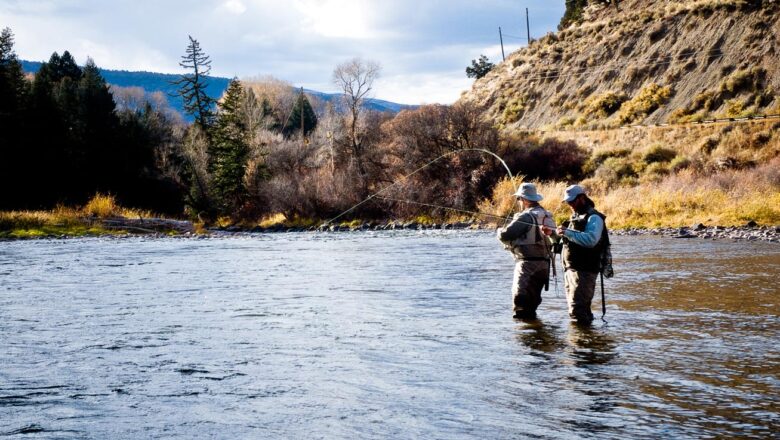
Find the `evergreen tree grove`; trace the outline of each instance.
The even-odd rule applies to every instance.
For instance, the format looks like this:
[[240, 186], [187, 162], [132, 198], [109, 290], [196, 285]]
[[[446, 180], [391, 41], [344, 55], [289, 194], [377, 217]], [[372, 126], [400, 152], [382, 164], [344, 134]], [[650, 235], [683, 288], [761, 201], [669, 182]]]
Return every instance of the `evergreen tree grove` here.
[[29, 91], [29, 83], [25, 80], [21, 64], [17, 58], [13, 48], [14, 43], [13, 34], [9, 28], [4, 28], [0, 34], [0, 196], [0, 208], [5, 208], [16, 205], [24, 199], [24, 191], [10, 188], [19, 187], [19, 180], [23, 178], [19, 165], [24, 158], [25, 136], [24, 124], [26, 120], [27, 103]]
[[[97, 192], [110, 193], [122, 203], [131, 202], [132, 206], [153, 208], [157, 212], [179, 214], [182, 210], [182, 189], [176, 177], [162, 169], [158, 160], [164, 151], [177, 149], [173, 123], [163, 118], [161, 114], [146, 107], [143, 112], [118, 114], [112, 93], [100, 70], [90, 58], [81, 68], [69, 52], [53, 53], [48, 62], [43, 63], [32, 80], [27, 79], [13, 49], [14, 42], [11, 30], [6, 28], [0, 34], [0, 209], [48, 209], [60, 204], [80, 206]], [[165, 159], [173, 157], [176, 153], [169, 153]]]

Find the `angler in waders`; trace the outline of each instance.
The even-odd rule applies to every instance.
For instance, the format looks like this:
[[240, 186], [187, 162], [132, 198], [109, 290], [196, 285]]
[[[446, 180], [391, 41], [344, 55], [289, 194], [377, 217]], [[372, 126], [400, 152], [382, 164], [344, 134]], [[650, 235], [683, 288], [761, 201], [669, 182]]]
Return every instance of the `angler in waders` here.
[[588, 325], [593, 321], [593, 315], [591, 305], [595, 290], [597, 277], [605, 266], [603, 260], [609, 245], [608, 235], [605, 223], [605, 216], [596, 210], [594, 202], [588, 197], [584, 189], [578, 185], [571, 185], [565, 191], [563, 201], [569, 205], [572, 211], [571, 219], [558, 229], [554, 237], [562, 239], [563, 247], [564, 280], [569, 316], [580, 324]]
[[512, 287], [514, 318], [519, 319], [534, 319], [536, 315], [536, 310], [542, 301], [541, 293], [543, 288], [547, 288], [549, 284], [549, 275], [551, 260], [550, 240], [542, 231], [540, 227], [555, 228], [555, 224], [551, 213], [543, 208], [538, 204], [544, 197], [537, 193], [536, 187], [530, 183], [523, 183], [515, 194], [524, 211], [516, 214], [511, 223], [497, 231], [498, 238], [513, 255], [516, 262]]

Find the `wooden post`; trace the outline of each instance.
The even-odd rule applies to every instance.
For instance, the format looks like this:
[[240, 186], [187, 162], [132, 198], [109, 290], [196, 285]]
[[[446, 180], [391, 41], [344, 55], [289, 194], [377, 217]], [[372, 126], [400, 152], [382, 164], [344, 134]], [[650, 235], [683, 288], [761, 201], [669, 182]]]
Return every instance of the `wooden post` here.
[[526, 8], [526, 17], [527, 37], [527, 41], [529, 46], [530, 46], [531, 40], [530, 34], [529, 15], [528, 8]]
[[499, 29], [499, 34], [501, 46], [502, 56], [502, 60], [505, 61], [504, 47], [503, 42], [502, 31], [500, 26]]

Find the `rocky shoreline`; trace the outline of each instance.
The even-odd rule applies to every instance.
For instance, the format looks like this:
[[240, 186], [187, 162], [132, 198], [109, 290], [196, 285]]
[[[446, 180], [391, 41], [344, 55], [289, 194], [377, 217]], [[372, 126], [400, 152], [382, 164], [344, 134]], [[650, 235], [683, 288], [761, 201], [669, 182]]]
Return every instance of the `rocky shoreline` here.
[[[154, 238], [209, 238], [237, 236], [248, 236], [267, 233], [327, 233], [373, 231], [414, 231], [437, 230], [493, 230], [497, 228], [497, 224], [474, 221], [467, 221], [451, 223], [426, 224], [415, 222], [392, 221], [388, 222], [367, 222], [349, 226], [333, 224], [325, 224], [307, 227], [293, 227], [281, 225], [248, 228], [235, 226], [206, 228], [203, 232], [196, 232], [193, 224], [189, 221], [153, 219], [119, 221], [114, 218], [102, 224], [109, 230], [126, 230], [127, 234], [109, 234], [107, 238], [119, 238], [140, 236]], [[689, 227], [641, 228], [613, 229], [609, 232], [614, 236], [661, 236], [679, 239], [695, 238], [717, 240], [756, 241], [780, 243], [780, 225], [770, 226], [750, 222], [742, 226], [706, 226], [702, 224], [696, 224]], [[58, 239], [79, 238], [66, 235], [42, 235], [31, 239]], [[13, 240], [13, 238], [0, 238], [0, 241]]]
[[[645, 235], [664, 236], [674, 238], [728, 239], [735, 240], [776, 242], [780, 244], [780, 226], [759, 226], [754, 222], [750, 222], [743, 226], [706, 226], [702, 224], [697, 224], [690, 227], [670, 228], [634, 228], [610, 230], [611, 234], [618, 236], [636, 236]], [[236, 227], [209, 229], [209, 231], [220, 233], [281, 233], [304, 232], [346, 232], [369, 231], [408, 230], [475, 230], [496, 229], [496, 225], [491, 223], [471, 222], [444, 223], [438, 224], [424, 224], [413, 222], [395, 222], [377, 223], [367, 222], [355, 226], [333, 225], [322, 225], [305, 228], [299, 227], [287, 227], [278, 225], [266, 228], [256, 227], [248, 230]]]
[[718, 226], [706, 226], [702, 224], [697, 224], [690, 227], [672, 228], [633, 228], [609, 231], [614, 235], [625, 236], [650, 235], [657, 235], [680, 239], [695, 238], [716, 240], [723, 239], [751, 241], [762, 241], [780, 243], [780, 226], [759, 226], [754, 222], [750, 222], [743, 226], [732, 227]]

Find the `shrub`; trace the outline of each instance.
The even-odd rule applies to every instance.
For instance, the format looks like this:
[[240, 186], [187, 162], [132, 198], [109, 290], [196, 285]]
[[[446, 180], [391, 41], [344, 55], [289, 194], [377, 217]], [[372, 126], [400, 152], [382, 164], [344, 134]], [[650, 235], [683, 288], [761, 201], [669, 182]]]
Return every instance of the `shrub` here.
[[710, 91], [705, 91], [695, 96], [689, 107], [691, 110], [691, 112], [700, 109], [711, 111], [720, 106], [722, 100], [718, 94], [714, 92]]
[[627, 99], [626, 95], [622, 93], [611, 92], [607, 92], [603, 94], [592, 96], [585, 101], [583, 105], [584, 109], [584, 114], [587, 116], [606, 117], [616, 112]]
[[553, 138], [547, 138], [540, 144], [531, 143], [524, 146], [518, 151], [518, 155], [515, 159], [518, 173], [530, 178], [542, 180], [579, 180], [583, 175], [583, 167], [588, 158], [588, 152], [580, 147], [573, 141], [563, 141]]
[[675, 173], [688, 168], [691, 166], [691, 160], [684, 156], [677, 156], [670, 162], [669, 167]]
[[726, 116], [731, 117], [739, 117], [745, 110], [744, 104], [741, 100], [737, 99], [733, 99], [726, 102]]
[[595, 178], [601, 181], [606, 188], [617, 185], [632, 185], [636, 183], [638, 174], [631, 160], [626, 157], [612, 157], [605, 160], [595, 173]]
[[644, 118], [654, 111], [668, 100], [672, 93], [671, 86], [662, 87], [654, 83], [652, 83], [641, 90], [638, 95], [630, 100], [623, 103], [618, 114], [618, 121], [622, 124], [630, 123]]
[[520, 119], [522, 115], [528, 107], [528, 101], [525, 96], [521, 96], [514, 99], [508, 103], [504, 109], [502, 116], [502, 121], [506, 124], [515, 122]]
[[677, 155], [676, 151], [659, 145], [654, 145], [644, 154], [643, 158], [644, 162], [648, 164], [659, 163], [663, 163], [671, 161]]
[[90, 215], [102, 218], [112, 217], [119, 214], [119, 208], [114, 197], [111, 194], [105, 195], [98, 193], [89, 200], [82, 210], [86, 215]]
[[767, 143], [771, 140], [773, 136], [772, 132], [767, 130], [754, 134], [749, 145], [753, 148], [759, 148]]
[[626, 148], [622, 149], [618, 149], [614, 149], [596, 152], [593, 154], [583, 167], [583, 171], [585, 175], [589, 175], [595, 172], [606, 159], [613, 158], [621, 158], [628, 157], [632, 151]]
[[574, 95], [578, 98], [583, 98], [591, 94], [593, 90], [593, 86], [589, 84], [585, 84], [578, 89]]
[[703, 153], [708, 155], [712, 153], [718, 146], [720, 142], [720, 138], [717, 136], [711, 136], [704, 139], [699, 147], [699, 151]]
[[735, 71], [720, 84], [720, 93], [727, 93], [731, 95], [737, 94], [743, 91], [754, 91], [760, 88], [760, 86], [766, 76], [766, 69], [755, 67], [748, 70], [746, 69]]
[[561, 118], [560, 118], [556, 124], [554, 125], [558, 128], [563, 128], [571, 126], [575, 123], [575, 118], [570, 116], [565, 116]]
[[661, 39], [665, 35], [667, 30], [665, 24], [662, 22], [658, 22], [650, 29], [647, 35], [651, 42], [655, 42]]
[[653, 162], [645, 169], [645, 173], [651, 175], [664, 175], [669, 174], [670, 167], [665, 163], [657, 162]]

